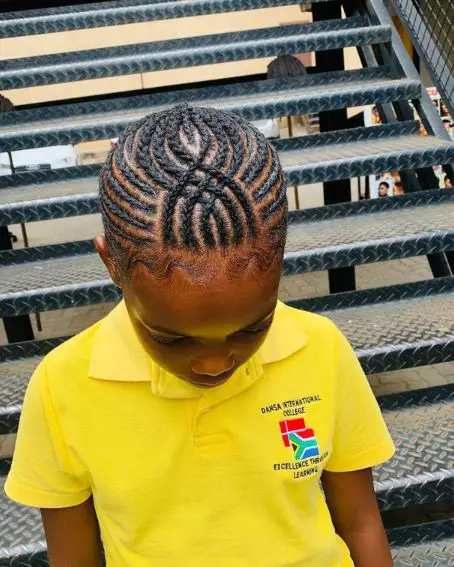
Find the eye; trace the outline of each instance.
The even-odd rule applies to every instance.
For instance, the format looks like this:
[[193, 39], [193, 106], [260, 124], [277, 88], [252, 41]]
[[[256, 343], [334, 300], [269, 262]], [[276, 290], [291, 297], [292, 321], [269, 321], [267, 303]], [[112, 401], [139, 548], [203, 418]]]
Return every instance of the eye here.
[[169, 345], [177, 343], [180, 343], [185, 340], [185, 337], [167, 337], [150, 333], [149, 334], [149, 335], [154, 342], [161, 345]]
[[259, 325], [256, 326], [252, 328], [246, 329], [239, 331], [233, 335], [231, 336], [242, 336], [253, 335], [261, 333], [269, 329], [272, 323], [273, 319], [271, 316], [269, 319]]

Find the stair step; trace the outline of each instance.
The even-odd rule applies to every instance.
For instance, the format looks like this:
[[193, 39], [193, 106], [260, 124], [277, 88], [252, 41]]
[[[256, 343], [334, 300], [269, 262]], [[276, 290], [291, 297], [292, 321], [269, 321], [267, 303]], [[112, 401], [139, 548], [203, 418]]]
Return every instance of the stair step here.
[[[454, 143], [433, 137], [421, 137], [411, 132], [419, 126], [416, 122], [403, 123], [356, 129], [282, 140], [272, 143], [280, 150], [280, 156], [289, 184], [297, 185], [318, 181], [329, 181], [385, 171], [437, 165], [454, 161]], [[16, 174], [0, 178], [0, 225], [4, 225], [98, 213], [98, 177], [100, 165]], [[368, 205], [363, 205], [357, 209], [353, 207], [352, 211], [367, 210]], [[437, 193], [435, 198], [445, 200], [442, 193]], [[301, 218], [310, 218], [311, 212], [308, 216], [301, 212]], [[395, 207], [400, 208], [399, 201]], [[295, 221], [299, 216], [293, 216]]]
[[[454, 160], [454, 143], [433, 137], [421, 137], [414, 133], [419, 127], [417, 122], [405, 122], [371, 128], [359, 128], [325, 134], [319, 134], [297, 138], [279, 140], [272, 143], [280, 150], [281, 160], [290, 185], [339, 179], [391, 170], [399, 170], [447, 163]], [[99, 165], [17, 174], [0, 178], [0, 224], [10, 224], [96, 213], [99, 209], [97, 195]]]
[[411, 526], [392, 529], [388, 531], [388, 537], [392, 547], [394, 562], [394, 567], [452, 567], [454, 564], [454, 521], [453, 519]]
[[[340, 294], [344, 302], [355, 307], [327, 311], [323, 313], [336, 322], [349, 339], [367, 373], [384, 372], [415, 366], [454, 361], [454, 323], [452, 317], [454, 305], [454, 278], [441, 278], [436, 280], [359, 292]], [[4, 382], [0, 391], [0, 433], [15, 431], [22, 397], [28, 378], [42, 356], [60, 341], [54, 340], [41, 345], [41, 341], [0, 347], [0, 379]], [[393, 401], [394, 405], [382, 406], [391, 409], [418, 405], [408, 392], [402, 400]], [[302, 304], [304, 308], [316, 307], [315, 302], [321, 304], [331, 298], [317, 298], [293, 303]], [[394, 295], [407, 298], [394, 300]], [[81, 256], [82, 262], [86, 265], [86, 257]]]
[[29, 358], [0, 363], [0, 382], [1, 386], [0, 395], [0, 435], [17, 432], [18, 424], [24, 396], [28, 380], [42, 358], [37, 356]]
[[[17, 432], [18, 424], [24, 396], [29, 379], [43, 357], [69, 337], [29, 341], [22, 343], [16, 343], [0, 346], [0, 435]], [[0, 459], [0, 477], [3, 470], [1, 466], [5, 460]]]
[[299, 78], [257, 81], [212, 87], [197, 88], [114, 99], [53, 106], [30, 110], [21, 110], [3, 114], [0, 118], [0, 151], [9, 151], [114, 138], [121, 134], [130, 123], [152, 113], [186, 102], [196, 106], [209, 106], [236, 112], [249, 121], [292, 115], [297, 115], [370, 104], [413, 100], [421, 97], [421, 85], [419, 81], [402, 78], [395, 78], [388, 67], [380, 67], [360, 70], [313, 74]]
[[454, 499], [454, 431], [452, 425], [454, 421], [454, 384], [444, 386], [440, 386], [385, 396], [379, 399], [384, 417], [396, 446], [396, 452], [393, 458], [374, 470], [374, 479], [379, 503], [382, 511]]
[[[423, 525], [392, 529], [387, 532], [391, 543], [394, 562], [394, 567], [451, 567], [454, 563], [454, 528], [452, 519]], [[0, 499], [0, 510], [8, 519], [4, 532], [0, 533], [0, 567], [9, 567], [14, 564], [23, 567], [47, 567], [46, 546], [38, 510], [24, 509]], [[24, 532], [31, 535], [25, 541]], [[401, 542], [404, 537], [409, 542]], [[399, 543], [393, 544], [395, 538]]]
[[0, 532], [0, 567], [8, 567], [16, 565], [23, 567], [47, 567], [46, 543], [41, 521], [39, 510], [31, 508], [24, 508], [8, 500], [3, 489], [4, 479], [0, 479], [0, 516], [3, 520]]
[[[380, 506], [384, 510], [411, 504], [440, 501], [452, 495], [452, 478], [454, 474], [454, 464], [452, 448], [454, 435], [451, 425], [454, 409], [454, 385], [383, 397], [380, 401], [385, 408], [384, 415], [396, 443], [397, 455], [388, 463], [375, 470], [375, 484]], [[41, 565], [45, 557], [45, 543], [38, 511], [20, 507], [8, 500], [1, 489], [4, 481], [0, 481], [0, 515], [8, 521], [0, 532], [0, 566], [11, 565], [7, 561], [22, 559], [20, 565]], [[442, 550], [444, 560], [454, 552], [453, 536], [450, 521], [431, 524], [423, 531], [421, 526], [391, 530], [390, 534], [396, 566], [415, 565], [421, 566], [438, 565], [434, 562]], [[408, 558], [424, 558], [425, 563], [414, 562], [408, 563]], [[10, 376], [0, 367], [1, 378], [6, 381]], [[20, 394], [22, 398], [25, 385], [25, 380]]]
[[359, 45], [368, 45], [391, 41], [391, 26], [369, 25], [367, 19], [362, 16], [344, 19], [227, 33], [105, 48], [7, 60], [2, 61], [0, 73], [0, 86], [2, 90], [76, 81], [162, 70], [229, 62], [288, 54], [337, 49]]
[[[452, 426], [454, 411], [454, 384], [384, 396], [379, 399], [385, 419], [396, 445], [396, 454], [390, 461], [376, 468], [374, 472], [374, 480], [379, 503], [382, 510], [401, 508], [412, 505], [432, 503], [451, 499], [454, 495], [454, 433]], [[0, 364], [0, 378], [2, 385], [0, 400], [0, 435], [16, 432], [26, 387], [29, 378], [42, 357], [34, 356], [26, 359], [7, 361]]]
[[[389, 530], [388, 535], [391, 543], [395, 567], [449, 567], [454, 565], [454, 521], [448, 520], [432, 523]], [[47, 567], [46, 552], [46, 546], [38, 510], [20, 508], [12, 503], [7, 502], [4, 495], [0, 500], [0, 509], [8, 519], [4, 532], [0, 533], [0, 567], [9, 567], [16, 564], [25, 567]], [[24, 533], [30, 534], [25, 543]]]
[[366, 373], [371, 374], [440, 363], [454, 361], [454, 320], [452, 316], [454, 305], [454, 277], [437, 278], [437, 279], [358, 291], [335, 294], [329, 296], [291, 301], [287, 302], [294, 307], [320, 313], [332, 319], [350, 340]]
[[73, 243], [17, 250], [11, 256], [9, 252], [0, 253], [0, 257], [5, 258], [4, 254], [15, 260], [23, 260], [27, 258], [32, 261], [2, 267], [0, 275], [0, 317], [20, 315], [36, 310], [37, 312], [99, 303], [115, 300], [119, 297], [119, 292], [112, 282], [107, 271], [97, 255], [91, 241], [84, 241]]
[[[45, 182], [44, 179], [52, 179], [56, 177], [51, 174], [56, 171], [62, 174], [62, 170], [49, 170], [42, 173], [50, 174], [42, 177], [28, 174], [20, 174], [24, 180], [36, 178], [43, 182], [39, 184], [18, 186], [6, 189], [0, 189], [0, 226], [32, 221], [53, 219], [98, 213], [99, 209], [98, 190], [99, 181], [98, 176], [84, 177], [61, 181], [53, 181]], [[91, 172], [94, 168], [98, 173], [100, 167], [90, 168]], [[74, 170], [83, 168], [70, 168]], [[8, 176], [12, 178], [18, 175]]]
[[[281, 151], [281, 160], [290, 184], [303, 184], [337, 180], [397, 170], [398, 171], [448, 163], [454, 161], [454, 143], [448, 140], [442, 140], [433, 136], [425, 137], [417, 134], [397, 136], [393, 138], [386, 136], [381, 139], [367, 138], [355, 140], [345, 144], [340, 136], [338, 143], [322, 145], [318, 147], [304, 146], [305, 138], [293, 139], [293, 150]], [[302, 148], [297, 147], [301, 140]], [[281, 144], [275, 144], [280, 148]]]
[[[288, 276], [310, 271], [314, 271], [438, 252], [454, 249], [454, 191], [437, 190], [412, 194], [401, 198], [363, 201], [291, 213], [284, 263], [284, 275]], [[119, 295], [98, 255], [94, 251], [93, 242], [83, 241], [0, 252], [0, 316], [12, 316], [115, 300]], [[302, 302], [311, 306], [314, 301], [319, 304], [316, 310], [327, 309], [322, 302], [331, 300], [324, 298]]]
[[376, 199], [291, 212], [288, 232], [284, 265], [284, 275], [288, 276], [303, 273], [396, 259], [433, 253], [454, 250], [454, 191], [435, 190], [410, 194], [402, 198]]
[[[184, 0], [162, 0], [158, 2], [151, 0], [119, 0], [121, 1], [73, 5], [69, 6], [0, 14], [0, 38], [13, 37], [101, 27], [194, 16], [284, 6], [296, 4], [295, 0]], [[311, 0], [311, 3], [327, 1], [328, 0]]]

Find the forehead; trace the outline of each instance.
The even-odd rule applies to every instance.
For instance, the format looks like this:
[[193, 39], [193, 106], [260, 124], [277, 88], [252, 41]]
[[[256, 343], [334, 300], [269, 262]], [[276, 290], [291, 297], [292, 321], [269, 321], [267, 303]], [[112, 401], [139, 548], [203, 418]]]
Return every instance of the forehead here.
[[153, 328], [162, 328], [186, 335], [202, 336], [225, 335], [247, 326], [269, 313], [276, 304], [280, 270], [278, 265], [268, 270], [258, 277], [256, 270], [247, 270], [242, 274], [232, 278], [222, 266], [211, 271], [206, 278], [193, 278], [182, 268], [174, 269], [168, 278], [155, 278], [145, 266], [138, 265], [134, 270], [133, 276], [125, 287], [124, 292], [126, 302], [131, 313], [143, 323]]

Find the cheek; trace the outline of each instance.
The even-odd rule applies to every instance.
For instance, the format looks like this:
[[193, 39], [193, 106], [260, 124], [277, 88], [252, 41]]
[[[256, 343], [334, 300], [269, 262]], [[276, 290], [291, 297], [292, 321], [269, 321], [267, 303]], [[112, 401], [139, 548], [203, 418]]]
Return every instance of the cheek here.
[[136, 325], [136, 332], [144, 349], [151, 358], [160, 365], [166, 367], [168, 370], [171, 367], [175, 368], [181, 361], [183, 357], [182, 353], [176, 356], [172, 352], [169, 347], [165, 347], [157, 343], [151, 338], [147, 332], [140, 327]]
[[232, 341], [230, 345], [232, 351], [235, 355], [236, 360], [241, 364], [245, 362], [250, 358], [256, 353], [263, 343], [268, 333], [263, 333], [259, 335], [244, 336], [241, 340]]
[[160, 345], [144, 333], [143, 333], [140, 338], [145, 349], [150, 357], [161, 366], [169, 370], [176, 369], [184, 367], [189, 355], [189, 349], [184, 347], [175, 345], [169, 346]]

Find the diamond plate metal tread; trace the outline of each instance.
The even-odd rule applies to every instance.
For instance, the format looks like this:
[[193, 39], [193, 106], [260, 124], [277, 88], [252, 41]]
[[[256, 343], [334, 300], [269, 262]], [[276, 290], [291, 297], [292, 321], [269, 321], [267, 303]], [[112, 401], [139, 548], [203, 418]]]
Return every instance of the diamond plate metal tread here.
[[395, 567], [454, 567], [454, 520], [446, 520], [388, 530], [388, 537], [391, 545]]
[[[454, 519], [442, 520], [424, 523], [393, 528], [387, 531], [390, 544], [394, 547], [398, 547], [409, 546], [421, 543], [430, 542], [434, 542], [454, 538]], [[436, 567], [443, 567], [442, 564]], [[416, 567], [413, 563], [411, 567]]]
[[[363, 127], [312, 135], [296, 138], [290, 138], [270, 141], [280, 151], [291, 151], [295, 149], [306, 149], [310, 147], [318, 147], [329, 144], [349, 143], [359, 140], [373, 140], [397, 136], [416, 134], [419, 130], [419, 125], [417, 121], [404, 121], [393, 124], [378, 125], [373, 128]], [[101, 165], [96, 164], [74, 167], [62, 168], [51, 170], [32, 170], [25, 172], [20, 172], [10, 175], [0, 176], [0, 190], [9, 188], [52, 183], [70, 180], [97, 176]], [[0, 195], [0, 203], [4, 204], [9, 201]]]
[[[28, 312], [30, 308], [34, 311], [40, 312], [55, 309], [93, 304], [116, 300], [119, 296], [119, 292], [112, 282], [103, 264], [94, 253], [86, 254], [82, 255], [40, 260], [23, 264], [2, 267], [0, 278], [3, 293], [0, 292], [0, 310], [1, 316], [8, 316], [7, 312], [17, 316], [21, 312]], [[89, 241], [84, 247], [93, 245]], [[63, 244], [60, 249], [65, 249]], [[22, 281], [16, 279], [18, 276]]]
[[374, 479], [378, 500], [382, 510], [405, 507], [418, 504], [426, 504], [454, 498], [454, 427], [454, 384], [391, 396], [389, 401], [386, 396], [382, 398], [383, 415], [396, 445], [396, 454], [392, 459], [374, 470]]
[[[44, 355], [70, 337], [62, 337], [53, 339], [38, 340], [12, 344], [0, 347], [0, 435], [17, 432], [24, 395], [30, 377]], [[0, 457], [0, 464], [3, 462]]]
[[288, 54], [344, 48], [350, 46], [374, 44], [391, 41], [391, 30], [389, 26], [369, 25], [366, 18], [357, 17], [352, 18], [263, 29], [242, 31], [195, 37], [82, 51], [71, 52], [2, 61], [0, 67], [0, 89], [11, 89], [131, 74], [161, 70], [220, 63]]
[[[390, 371], [410, 367], [454, 361], [454, 278], [445, 278], [424, 283], [418, 287], [414, 284], [341, 295], [353, 295], [358, 303], [365, 298], [364, 305], [324, 312], [336, 322], [349, 338], [356, 349], [364, 369], [369, 373]], [[7, 316], [65, 308], [116, 300], [120, 297], [120, 292], [108, 278], [106, 270], [95, 254], [83, 254], [79, 256], [50, 259], [5, 267], [0, 270], [4, 292], [0, 294], [0, 314]], [[301, 302], [305, 307], [320, 310], [327, 298], [318, 298]], [[388, 293], [393, 299], [380, 301], [380, 294], [385, 297]], [[375, 298], [378, 302], [374, 304], [367, 303]]]
[[368, 289], [356, 291], [332, 294], [327, 296], [315, 297], [304, 299], [294, 299], [287, 301], [287, 304], [299, 309], [315, 312], [323, 312], [353, 308], [359, 308], [363, 306], [397, 301], [403, 298], [409, 299], [413, 299], [454, 292], [454, 277], [440, 277], [440, 278]]
[[[329, 144], [318, 147], [310, 147], [306, 149], [281, 152], [281, 160], [287, 174], [289, 184], [313, 183], [324, 181], [331, 181], [395, 170], [409, 170], [422, 167], [447, 163], [454, 161], [454, 143], [431, 136], [408, 135], [394, 138], [384, 138], [380, 140], [361, 140], [344, 144]], [[298, 147], [298, 140], [294, 138], [294, 147]]]
[[[391, 543], [395, 567], [454, 567], [454, 537], [451, 520], [446, 521], [389, 530], [388, 535]], [[7, 501], [3, 493], [0, 497], [0, 512], [14, 519], [5, 524], [4, 529], [0, 533], [0, 567], [48, 567], [45, 551], [45, 542], [38, 511], [30, 509], [25, 509]], [[26, 537], [29, 530], [31, 538]], [[400, 543], [394, 545], [395, 540]]]
[[[116, 2], [105, 2], [93, 4], [61, 7], [0, 14], [0, 37], [13, 37], [101, 27], [194, 16], [283, 6], [296, 4], [295, 0], [187, 0], [183, 2], [179, 0], [123, 0]], [[327, 1], [328, 0], [311, 0], [311, 3]]]
[[[454, 497], [454, 430], [452, 426], [454, 418], [454, 384], [380, 397], [379, 401], [386, 421], [396, 445], [396, 455], [388, 462], [375, 469], [374, 478], [379, 504], [383, 510], [405, 507], [414, 504], [432, 503]], [[15, 360], [6, 360], [0, 364], [0, 435], [16, 432], [26, 387], [30, 376], [41, 360], [41, 355]], [[35, 352], [39, 349], [42, 355], [53, 348], [58, 341], [53, 340], [39, 347], [40, 341], [36, 341]], [[24, 342], [23, 354], [27, 352], [27, 346]]]
[[[397, 209], [390, 209], [379, 212], [361, 212], [361, 204], [353, 204], [350, 209], [344, 208], [348, 215], [324, 220], [308, 220], [297, 223], [297, 214], [293, 215], [288, 231], [284, 268], [284, 275], [290, 275], [395, 259], [450, 250], [454, 250], [454, 190], [445, 195], [451, 199], [435, 204], [430, 204]], [[301, 217], [311, 219], [307, 213]], [[356, 215], [349, 214], [352, 210], [356, 210]]]
[[406, 121], [398, 122], [387, 124], [382, 124], [372, 127], [363, 127], [351, 128], [344, 130], [337, 130], [315, 134], [275, 139], [271, 141], [278, 151], [285, 153], [297, 151], [342, 145], [358, 142], [374, 141], [392, 138], [399, 136], [414, 135], [419, 133], [420, 125], [417, 120], [410, 120]]
[[361, 69], [320, 73], [311, 73], [301, 77], [284, 78], [277, 80], [261, 80], [242, 82], [229, 81], [211, 87], [186, 85], [164, 91], [158, 90], [144, 93], [140, 92], [127, 96], [118, 95], [107, 98], [95, 98], [77, 102], [68, 102], [45, 104], [29, 109], [16, 109], [14, 113], [4, 113], [0, 115], [0, 125], [11, 125], [41, 122], [43, 126], [50, 121], [59, 122], [64, 118], [96, 118], [100, 115], [109, 114], [106, 118], [112, 119], [125, 112], [143, 110], [138, 116], [146, 115], [149, 108], [170, 106], [186, 102], [205, 104], [215, 103], [219, 99], [255, 97], [263, 94], [265, 98], [289, 89], [297, 90], [320, 86], [322, 90], [334, 83], [338, 85], [374, 81], [377, 85], [379, 81], [397, 79], [391, 68], [386, 65]]
[[141, 118], [146, 114], [163, 110], [175, 104], [186, 102], [196, 106], [210, 106], [236, 112], [249, 121], [282, 116], [303, 114], [375, 103], [383, 103], [417, 99], [421, 93], [420, 81], [393, 78], [387, 68], [342, 72], [317, 74], [295, 79], [270, 80], [233, 84], [219, 87], [201, 88], [88, 103], [60, 106], [3, 114], [0, 119], [0, 152], [64, 144], [74, 144], [82, 141], [106, 139], [118, 136], [132, 122]]
[[[388, 535], [391, 544], [395, 567], [454, 567], [454, 537], [451, 520], [439, 522], [389, 530]], [[5, 495], [0, 495], [0, 513], [9, 514], [13, 520], [5, 524], [3, 532], [0, 532], [0, 567], [48, 567], [45, 551], [45, 542], [38, 511], [25, 509], [7, 501]], [[25, 534], [27, 530], [31, 530], [31, 543]], [[395, 540], [400, 543], [394, 545]]]
[[452, 189], [434, 189], [411, 193], [398, 197], [391, 197], [375, 199], [369, 199], [353, 202], [345, 202], [334, 205], [324, 206], [292, 211], [289, 212], [289, 223], [295, 223], [309, 221], [318, 221], [342, 218], [359, 215], [405, 209], [434, 204], [438, 204], [452, 201], [454, 192]]
[[[0, 177], [0, 225], [68, 217], [99, 212], [97, 196], [99, 165], [65, 168], [56, 170], [29, 172]], [[317, 147], [331, 142], [346, 143], [359, 140], [373, 140], [417, 133], [420, 125], [415, 120], [401, 123], [381, 125], [374, 128], [358, 128], [309, 136], [299, 139], [298, 146]], [[274, 142], [277, 147], [284, 150], [293, 148], [294, 143], [293, 139]], [[65, 181], [66, 177], [74, 182]], [[80, 178], [77, 177], [80, 170]]]
[[0, 567], [48, 567], [46, 556], [46, 543], [38, 509], [24, 508], [8, 500], [3, 490], [4, 479], [0, 479], [0, 517], [2, 521], [0, 525]]
[[[453, 496], [454, 454], [454, 432], [452, 428], [454, 409], [454, 385], [449, 385], [386, 396], [379, 400], [397, 448], [396, 457], [375, 471], [375, 483], [380, 507], [385, 510], [417, 503], [437, 502]], [[0, 566], [11, 565], [7, 561], [20, 554], [24, 565], [42, 565], [45, 546], [37, 512], [15, 506], [0, 490], [0, 516], [9, 519], [0, 529]], [[442, 552], [445, 560], [453, 549], [451, 521], [421, 526], [391, 530], [390, 534], [396, 565], [406, 566], [425, 565], [437, 565], [436, 560]], [[25, 360], [7, 361], [0, 365], [1, 394], [0, 405], [3, 414], [9, 413], [9, 420], [0, 420], [0, 434], [16, 431], [20, 408], [28, 379], [41, 358], [36, 356]], [[415, 564], [416, 559], [425, 561]], [[444, 566], [451, 563], [440, 563]]]
[[[401, 394], [394, 400], [391, 408], [385, 397], [380, 400], [385, 407], [383, 414], [396, 445], [396, 454], [392, 459], [374, 470], [374, 481], [379, 505], [383, 511], [418, 504], [426, 504], [452, 499], [454, 495], [454, 432], [452, 426], [454, 414], [454, 385], [437, 387], [419, 391]], [[32, 357], [28, 359], [0, 363], [0, 435], [16, 433], [25, 392], [30, 377], [42, 357]]]
[[84, 255], [91, 255], [96, 256], [95, 251], [95, 247], [92, 239], [87, 240], [70, 242], [27, 248], [22, 248], [4, 251], [0, 251], [0, 267], [17, 265], [26, 263], [37, 262], [45, 260], [65, 258], [71, 261], [73, 257]]
[[24, 172], [17, 172], [11, 175], [6, 175], [0, 176], [0, 192], [4, 189], [8, 189], [16, 187], [20, 188], [24, 186], [47, 184], [72, 180], [76, 180], [84, 179], [88, 177], [98, 177], [101, 164], [85, 165], [74, 167], [44, 170], [31, 170]]
[[25, 359], [0, 363], [0, 435], [16, 432], [19, 423], [19, 419], [26, 388], [30, 377], [42, 358], [37, 356]]
[[0, 189], [0, 225], [8, 225], [18, 223], [61, 218], [98, 213], [99, 209], [98, 194], [99, 177], [89, 177], [80, 179], [75, 179], [61, 182], [45, 183], [38, 185], [27, 185], [10, 189]]
[[[436, 191], [410, 195], [401, 199], [387, 199], [387, 208], [376, 213], [368, 203], [351, 203], [327, 208], [331, 218], [319, 220], [319, 209], [315, 209], [311, 218], [311, 210], [293, 213], [289, 227], [284, 262], [284, 275], [289, 276], [303, 273], [445, 251], [454, 249], [454, 191], [440, 190]], [[106, 292], [112, 285], [101, 262], [96, 255], [91, 241], [79, 242], [0, 252], [0, 315], [10, 316], [28, 312], [29, 308], [40, 311], [64, 307], [63, 298], [71, 302], [67, 307], [74, 306], [70, 297], [86, 293], [94, 294], [101, 288]], [[95, 303], [103, 296], [94, 295]], [[342, 214], [337, 215], [338, 209], [342, 209]], [[63, 297], [57, 301], [56, 296]]]
[[70, 338], [69, 336], [63, 337], [27, 341], [23, 342], [7, 344], [0, 346], [0, 363], [7, 362], [20, 359], [43, 356], [47, 354], [52, 350]]
[[[301, 309], [325, 314], [340, 324], [354, 345], [363, 368], [368, 374], [392, 371], [445, 362], [454, 361], [454, 342], [452, 322], [446, 323], [447, 314], [452, 312], [454, 293], [454, 276], [429, 280], [306, 299], [299, 299], [288, 301], [289, 305]], [[437, 314], [445, 309], [447, 310], [439, 319]], [[364, 342], [366, 337], [370, 337], [369, 342]]]
[[[304, 183], [315, 180], [324, 181], [342, 178], [365, 173], [378, 173], [386, 169], [397, 170], [406, 169], [410, 161], [412, 166], [433, 165], [444, 162], [454, 161], [454, 144], [433, 137], [420, 139], [419, 136], [405, 135], [406, 131], [419, 126], [415, 122], [392, 125], [379, 126], [372, 128], [360, 128], [275, 142], [277, 148], [300, 145], [307, 148], [300, 152], [290, 151], [280, 152], [282, 162], [290, 183]], [[0, 181], [7, 187], [10, 182], [15, 184], [15, 188], [0, 188], [0, 225], [4, 225], [97, 213], [99, 208], [97, 195], [98, 183], [97, 177], [76, 178], [78, 168], [67, 168], [68, 176], [71, 181], [57, 182], [45, 182], [46, 178], [52, 180], [55, 176], [53, 171], [43, 172], [40, 177], [32, 173], [22, 174], [23, 182], [39, 180], [42, 184], [18, 186], [14, 175]], [[339, 159], [328, 162], [317, 162], [318, 159], [323, 158], [329, 147], [320, 143], [335, 137], [343, 141], [332, 149], [332, 156], [338, 155]], [[293, 164], [300, 155], [302, 163]], [[57, 179], [65, 173], [59, 169]], [[350, 155], [349, 159], [345, 160], [344, 155]], [[409, 256], [414, 253], [408, 249]], [[388, 252], [383, 251], [384, 258]], [[385, 164], [392, 165], [388, 169]], [[324, 269], [316, 267], [312, 269]]]
[[428, 542], [417, 544], [410, 546], [399, 547], [392, 550], [394, 562], [394, 567], [454, 567], [454, 538], [433, 542]]
[[446, 278], [446, 290], [433, 295], [421, 296], [348, 308], [321, 312], [326, 316], [332, 319], [350, 340], [356, 351], [363, 367], [367, 373], [382, 372], [417, 366], [454, 361], [454, 290], [454, 278]]

